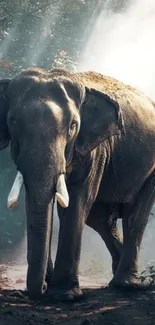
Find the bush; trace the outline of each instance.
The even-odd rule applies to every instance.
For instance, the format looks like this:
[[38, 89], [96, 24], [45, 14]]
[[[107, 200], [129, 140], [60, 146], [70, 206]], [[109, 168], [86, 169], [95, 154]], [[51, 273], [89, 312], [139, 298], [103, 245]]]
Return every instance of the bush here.
[[151, 265], [141, 272], [140, 277], [140, 278], [142, 285], [144, 282], [148, 283], [149, 286], [151, 286], [155, 284], [155, 266], [153, 265]]

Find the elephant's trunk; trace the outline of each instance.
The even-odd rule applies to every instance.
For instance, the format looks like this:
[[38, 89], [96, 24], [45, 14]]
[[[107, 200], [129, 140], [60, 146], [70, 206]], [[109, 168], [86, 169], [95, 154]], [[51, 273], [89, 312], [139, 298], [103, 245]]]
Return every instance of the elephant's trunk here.
[[54, 161], [50, 161], [46, 159], [45, 163], [38, 154], [35, 160], [30, 157], [28, 152], [25, 161], [23, 158], [20, 162], [21, 174], [22, 172], [25, 187], [26, 195], [26, 204], [27, 226], [27, 259], [28, 263], [27, 282], [27, 287], [29, 295], [32, 299], [37, 299], [44, 293], [45, 289], [44, 287], [45, 283], [49, 253], [50, 238], [52, 230], [52, 221], [53, 217], [52, 213], [54, 201], [54, 195], [56, 186], [57, 176], [58, 173], [55, 166]]
[[49, 255], [50, 235], [52, 230], [52, 210], [53, 200], [45, 206], [40, 206], [39, 210], [34, 204], [34, 209], [31, 202], [26, 197], [27, 221], [27, 239], [28, 251], [27, 256], [28, 262], [27, 283], [27, 287], [29, 294], [30, 298], [38, 298], [44, 293], [45, 289], [45, 280], [47, 268], [47, 264]]
[[[60, 198], [64, 204], [68, 204], [68, 196], [67, 190], [62, 181], [56, 187], [57, 181], [60, 177], [61, 176], [55, 177], [52, 175], [52, 171], [48, 171], [46, 167], [46, 171], [42, 178], [39, 180], [34, 176], [33, 180], [26, 184], [26, 195], [27, 229], [28, 255], [27, 256], [28, 262], [27, 283], [27, 287], [29, 294], [30, 298], [38, 298], [44, 293], [46, 284], [45, 283], [46, 274], [50, 248], [50, 238], [52, 230], [53, 216], [53, 208], [55, 192], [60, 195]], [[64, 178], [64, 174], [61, 178], [65, 179]], [[58, 173], [53, 173], [55, 175]], [[56, 192], [56, 188], [58, 192]]]
[[[38, 151], [33, 148], [33, 146], [24, 146], [30, 150], [21, 151], [20, 156], [18, 158], [18, 168], [22, 175], [26, 192], [26, 203], [27, 225], [27, 241], [28, 245], [27, 250], [28, 267], [27, 278], [27, 287], [29, 294], [32, 298], [37, 298], [44, 293], [44, 289], [50, 245], [50, 238], [52, 230], [52, 222], [53, 216], [52, 214], [55, 194], [60, 196], [59, 201], [61, 199], [64, 206], [68, 205], [67, 189], [63, 186], [62, 178], [64, 179], [63, 173], [65, 173], [65, 160], [63, 155], [55, 148], [53, 152], [47, 147], [42, 150]], [[57, 181], [61, 179], [60, 183]]]

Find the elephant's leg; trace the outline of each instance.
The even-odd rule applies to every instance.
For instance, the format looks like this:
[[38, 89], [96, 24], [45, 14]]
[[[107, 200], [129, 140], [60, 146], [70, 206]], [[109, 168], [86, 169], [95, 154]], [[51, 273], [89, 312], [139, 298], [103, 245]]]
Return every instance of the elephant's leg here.
[[87, 225], [94, 229], [101, 237], [105, 243], [111, 255], [112, 259], [112, 268], [113, 274], [114, 274], [117, 268], [120, 259], [122, 247], [123, 239], [122, 234], [118, 228], [117, 225], [117, 215], [116, 215], [110, 211], [110, 207], [108, 205], [104, 205], [99, 203], [95, 203], [92, 208], [89, 214], [87, 221]]
[[76, 189], [76, 187], [72, 187], [68, 188], [70, 199], [70, 203], [68, 209], [63, 209], [58, 204], [58, 212], [60, 221], [59, 238], [58, 246], [55, 264], [54, 271], [53, 283], [53, 287], [49, 294], [53, 298], [57, 300], [76, 300], [84, 296], [79, 286], [79, 264], [80, 260], [81, 244], [83, 228], [85, 224], [87, 217], [92, 206], [91, 202], [95, 196], [96, 192], [94, 188], [94, 195], [92, 192], [90, 198], [88, 192], [89, 188], [86, 187], [87, 191], [81, 193], [82, 188], [80, 185], [80, 189]]
[[53, 284], [48, 293], [51, 297], [57, 300], [73, 300], [78, 299], [83, 296], [82, 292], [79, 286], [79, 264], [81, 245], [81, 241], [84, 222], [85, 217], [82, 213], [81, 208], [79, 203], [76, 204], [77, 209], [74, 209], [74, 201], [73, 197], [74, 193], [77, 198], [76, 191], [69, 192], [70, 198], [70, 203], [69, 208], [65, 209], [61, 208], [58, 203], [58, 213], [60, 222], [59, 237], [58, 246], [55, 264], [54, 269]]
[[69, 205], [67, 209], [63, 209], [58, 205], [58, 210], [60, 221], [59, 237], [58, 246], [55, 264], [54, 268], [53, 285], [52, 295], [55, 299], [64, 300], [73, 300], [78, 299], [83, 296], [82, 292], [79, 286], [79, 265], [81, 249], [81, 244], [83, 228], [85, 224], [90, 211], [95, 201], [103, 174], [104, 170], [104, 166], [106, 161], [106, 153], [98, 156], [96, 151], [93, 158], [93, 166], [92, 163], [92, 155], [90, 158], [90, 163], [91, 169], [88, 168], [87, 173], [84, 174], [84, 181], [78, 181], [75, 185], [75, 183], [68, 185], [68, 191], [70, 199]]
[[113, 279], [109, 285], [115, 286], [128, 287], [140, 287], [140, 282], [138, 276], [138, 260], [139, 252], [143, 236], [148, 220], [149, 215], [153, 204], [155, 199], [155, 174], [152, 174], [149, 178], [145, 183], [139, 192], [133, 204], [129, 205], [124, 205], [124, 209], [122, 217], [123, 217], [123, 231], [124, 239], [122, 252], [120, 261]]

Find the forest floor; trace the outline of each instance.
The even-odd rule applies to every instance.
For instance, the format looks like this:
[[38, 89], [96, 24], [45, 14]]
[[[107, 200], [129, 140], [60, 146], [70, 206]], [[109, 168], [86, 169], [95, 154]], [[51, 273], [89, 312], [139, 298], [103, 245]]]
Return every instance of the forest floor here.
[[[61, 325], [92, 325], [90, 324], [100, 325], [155, 325], [155, 289], [151, 289], [147, 291], [122, 292], [113, 290], [107, 287], [99, 288], [94, 285], [85, 278], [83, 276], [82, 283], [83, 289], [85, 294], [85, 298], [79, 302], [73, 303], [55, 303], [51, 301], [34, 302], [30, 301], [23, 290], [15, 290], [13, 283], [6, 274], [7, 274], [4, 264], [0, 269], [0, 325]], [[22, 286], [25, 281], [22, 277], [16, 280], [19, 287]]]

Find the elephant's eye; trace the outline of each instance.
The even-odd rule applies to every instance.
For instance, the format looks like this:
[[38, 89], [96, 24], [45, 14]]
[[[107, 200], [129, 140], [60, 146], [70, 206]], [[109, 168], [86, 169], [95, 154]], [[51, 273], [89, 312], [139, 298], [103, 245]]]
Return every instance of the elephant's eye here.
[[77, 126], [77, 121], [75, 120], [74, 119], [70, 125], [69, 132], [70, 137], [71, 136], [76, 132]]

